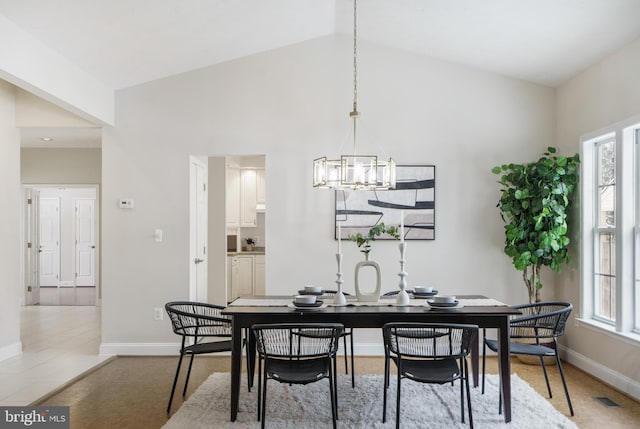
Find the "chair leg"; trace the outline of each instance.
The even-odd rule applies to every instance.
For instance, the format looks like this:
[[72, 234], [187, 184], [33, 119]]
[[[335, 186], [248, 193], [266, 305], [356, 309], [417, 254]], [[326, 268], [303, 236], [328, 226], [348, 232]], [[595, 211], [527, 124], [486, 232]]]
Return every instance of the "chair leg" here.
[[401, 366], [398, 366], [397, 369], [398, 372], [397, 377], [397, 401], [396, 408], [396, 429], [400, 429], [400, 410], [401, 388]]
[[262, 387], [262, 358], [258, 357], [258, 371], [257, 378], [258, 376], [257, 405], [257, 421], [261, 421], [261, 409]]
[[468, 364], [465, 358], [464, 363], [464, 380], [466, 387], [467, 400], [467, 404], [469, 420], [470, 428], [473, 429], [474, 425], [473, 424], [472, 407], [471, 402], [471, 398], [469, 380], [469, 375]]
[[485, 378], [486, 358], [486, 343], [484, 340], [486, 336], [486, 328], [483, 328], [483, 341], [482, 362], [482, 386], [481, 393], [484, 394], [485, 392]]
[[338, 388], [337, 387], [337, 359], [336, 355], [334, 355], [333, 360], [333, 369], [332, 367], [333, 375], [334, 395], [336, 407], [335, 412], [336, 420], [340, 419], [339, 418], [338, 416], [337, 395]]
[[180, 356], [173, 383], [171, 392], [170, 397], [167, 408], [167, 414], [169, 414], [171, 409], [172, 401], [175, 391], [181, 367], [182, 360], [184, 355], [181, 352]]
[[187, 374], [184, 386], [183, 393], [182, 392], [183, 399], [186, 395], [186, 393], [187, 389], [193, 362], [195, 354], [191, 354], [191, 356]]
[[464, 402], [464, 375], [463, 364], [462, 360], [465, 358], [460, 358], [459, 365], [461, 373], [460, 384], [460, 398], [461, 418], [461, 422], [464, 423], [465, 421]]
[[571, 416], [574, 416], [574, 412], [570, 398], [562, 366], [560, 359], [557, 353], [556, 354], [556, 360], [560, 374], [563, 385]]
[[336, 392], [334, 389], [333, 371], [331, 368], [329, 371], [329, 386], [331, 405], [332, 417], [333, 429], [336, 429], [337, 411], [337, 401]]
[[353, 345], [354, 340], [353, 335], [353, 331], [351, 330], [350, 338], [351, 366], [351, 368], [352, 388], [355, 388], [355, 375], [354, 356], [354, 343]]
[[347, 338], [346, 340], [347, 335], [343, 335], [343, 339], [344, 355], [345, 370], [345, 374], [349, 375], [348, 365], [348, 361], [347, 342]]
[[385, 362], [384, 375], [383, 398], [383, 413], [382, 422], [386, 424], [386, 418], [387, 398], [387, 392], [389, 385], [389, 360], [385, 349]]
[[549, 398], [553, 398], [552, 393], [549, 381], [545, 363], [544, 362], [544, 357], [542, 356], [540, 356], [540, 360], [545, 379], [548, 391], [549, 397]]
[[263, 429], [265, 428], [266, 400], [267, 386], [266, 365], [266, 361], [265, 363], [265, 367], [263, 377], [263, 382], [262, 389], [263, 387], [262, 395], [261, 424], [261, 428]]

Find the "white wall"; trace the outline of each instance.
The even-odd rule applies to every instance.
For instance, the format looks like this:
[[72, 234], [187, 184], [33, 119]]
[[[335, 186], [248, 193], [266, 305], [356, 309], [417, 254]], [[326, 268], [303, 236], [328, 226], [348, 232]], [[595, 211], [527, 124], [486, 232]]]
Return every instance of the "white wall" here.
[[[640, 86], [638, 82], [638, 72], [640, 68], [640, 38], [634, 42], [569, 81], [557, 90], [557, 143], [565, 153], [579, 153], [579, 140], [581, 136], [630, 118], [640, 114]], [[567, 345], [570, 349], [569, 360], [635, 397], [640, 398], [640, 344], [607, 334], [584, 325], [568, 324]], [[557, 298], [570, 301], [574, 304], [574, 316], [578, 317], [580, 310], [580, 273], [578, 264], [574, 264], [570, 269], [564, 271], [563, 275], [557, 277], [556, 286]], [[577, 246], [573, 248], [576, 259], [580, 258]]]
[[101, 149], [85, 149], [77, 148], [73, 149], [33, 148], [21, 148], [20, 168], [21, 180], [23, 184], [101, 184]]
[[[189, 297], [188, 155], [211, 156], [265, 154], [269, 162], [266, 173], [269, 214], [267, 218], [267, 294], [290, 294], [306, 283], [334, 287], [336, 243], [333, 239], [333, 193], [311, 188], [311, 160], [318, 156], [339, 154], [350, 149], [352, 83], [351, 38], [330, 36], [119, 91], [116, 97], [116, 128], [106, 128], [103, 138], [103, 350], [115, 352], [151, 350], [176, 341], [167, 321], [154, 321], [152, 308], [170, 300]], [[528, 160], [554, 141], [555, 111], [553, 89], [373, 45], [361, 43], [359, 53], [359, 101], [362, 114], [358, 132], [361, 151], [390, 153], [399, 164], [432, 163], [436, 165], [436, 241], [409, 242], [407, 252], [408, 284], [429, 284], [445, 292], [486, 294], [509, 303], [523, 302], [527, 295], [520, 276], [503, 253], [502, 223], [495, 205], [500, 193], [490, 167], [505, 162]], [[381, 264], [385, 291], [398, 287], [399, 256], [396, 242], [376, 242], [371, 257]], [[355, 245], [343, 244], [346, 289], [353, 291], [352, 267], [362, 258]], [[134, 210], [119, 210], [115, 202], [124, 196], [136, 199]], [[155, 227], [165, 230], [165, 241], [160, 246], [152, 240]]]
[[0, 210], [0, 293], [0, 327], [0, 361], [21, 352], [19, 319], [20, 320], [21, 291], [21, 274], [20, 235], [20, 210], [21, 206], [20, 189], [20, 150], [19, 133], [14, 124], [15, 110], [15, 91], [14, 87], [0, 80], [0, 199], [2, 206]]

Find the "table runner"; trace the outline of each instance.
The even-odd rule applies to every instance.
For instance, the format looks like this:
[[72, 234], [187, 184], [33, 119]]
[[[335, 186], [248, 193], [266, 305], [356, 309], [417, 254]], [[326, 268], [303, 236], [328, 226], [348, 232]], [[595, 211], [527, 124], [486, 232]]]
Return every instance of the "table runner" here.
[[[231, 306], [256, 307], [288, 307], [292, 302], [294, 298], [239, 298], [228, 305]], [[387, 298], [382, 298], [375, 302], [360, 302], [355, 297], [347, 299], [347, 306], [397, 306], [395, 297]], [[481, 299], [458, 299], [461, 306], [506, 306], [508, 305], [494, 299], [486, 298]], [[410, 299], [409, 306], [428, 306], [426, 299]], [[339, 306], [333, 303], [333, 297], [325, 297], [323, 300], [327, 306]]]

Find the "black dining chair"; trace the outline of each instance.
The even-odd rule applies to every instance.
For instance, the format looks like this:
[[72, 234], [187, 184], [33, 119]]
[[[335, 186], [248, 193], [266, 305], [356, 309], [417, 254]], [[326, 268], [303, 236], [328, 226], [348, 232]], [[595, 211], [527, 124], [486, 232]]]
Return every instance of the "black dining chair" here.
[[[557, 346], [557, 338], [564, 335], [566, 323], [573, 307], [570, 302], [541, 302], [530, 304], [516, 305], [512, 307], [521, 310], [522, 315], [512, 316], [509, 321], [510, 337], [516, 341], [510, 341], [510, 355], [526, 355], [539, 357], [548, 390], [549, 397], [553, 398], [545, 364], [545, 357], [554, 357], [558, 367], [570, 412], [573, 417], [574, 413]], [[482, 391], [484, 395], [485, 381], [486, 347], [495, 352], [498, 348], [498, 340], [486, 338], [486, 329], [484, 329], [483, 354]], [[502, 408], [502, 396], [499, 400], [499, 412]]]
[[478, 331], [478, 325], [456, 324], [414, 323], [393, 322], [385, 324], [382, 329], [384, 342], [385, 356], [383, 407], [383, 423], [386, 423], [387, 390], [389, 385], [390, 360], [394, 362], [397, 368], [396, 428], [400, 427], [401, 380], [405, 378], [416, 382], [442, 385], [460, 380], [461, 422], [465, 423], [464, 400], [464, 393], [466, 389], [467, 404], [470, 428], [473, 424], [467, 357], [470, 352], [470, 343]]
[[[345, 372], [348, 376], [349, 372], [348, 363], [349, 355], [350, 353], [351, 375], [352, 388], [355, 388], [355, 376], [354, 355], [353, 328], [345, 328], [342, 333], [341, 337], [343, 341], [344, 352], [344, 356]], [[324, 297], [333, 299], [338, 290], [324, 290]], [[348, 297], [352, 295], [346, 292], [343, 292], [344, 295]], [[347, 348], [347, 338], [349, 341], [350, 349]]]
[[[165, 309], [171, 321], [173, 332], [182, 337], [180, 349], [180, 355], [174, 378], [166, 413], [170, 413], [171, 406], [180, 372], [182, 362], [184, 355], [191, 355], [183, 391], [185, 397], [195, 355], [232, 351], [231, 330], [231, 320], [220, 313], [226, 307], [205, 303], [186, 301], [173, 301], [165, 304]], [[249, 374], [249, 359], [247, 359], [247, 371]]]
[[[328, 377], [333, 425], [336, 429], [337, 411], [337, 391], [335, 383], [336, 371], [335, 361], [340, 337], [344, 328], [343, 324], [329, 323], [288, 323], [286, 324], [262, 324], [252, 325], [252, 331], [255, 338], [258, 355], [258, 420], [261, 420], [261, 428], [265, 427], [267, 392], [267, 380], [274, 380], [281, 383], [306, 385], [324, 379]], [[299, 335], [299, 331], [304, 331], [306, 335]]]

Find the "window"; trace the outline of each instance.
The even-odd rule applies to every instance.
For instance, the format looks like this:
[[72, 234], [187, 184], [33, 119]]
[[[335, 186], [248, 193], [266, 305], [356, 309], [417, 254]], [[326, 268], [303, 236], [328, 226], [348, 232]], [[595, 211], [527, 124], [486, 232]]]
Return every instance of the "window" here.
[[596, 226], [594, 230], [595, 234], [594, 263], [594, 317], [610, 323], [615, 322], [615, 236], [615, 219], [616, 207], [615, 194], [616, 190], [615, 179], [615, 138], [611, 138], [601, 141], [594, 141], [594, 147], [596, 158], [596, 171], [595, 196], [596, 209], [594, 214]]
[[592, 321], [600, 326], [623, 334], [640, 333], [640, 147], [640, 118], [635, 118], [581, 139], [582, 172], [581, 176], [582, 244], [582, 319]]

